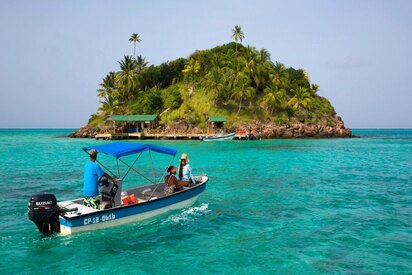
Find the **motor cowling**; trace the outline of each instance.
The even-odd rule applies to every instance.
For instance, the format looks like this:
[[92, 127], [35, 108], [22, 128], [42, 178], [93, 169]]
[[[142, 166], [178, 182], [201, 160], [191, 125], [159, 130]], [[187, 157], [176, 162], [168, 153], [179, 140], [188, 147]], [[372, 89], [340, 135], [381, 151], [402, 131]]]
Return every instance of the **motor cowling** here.
[[29, 219], [33, 221], [36, 225], [41, 233], [48, 235], [54, 232], [60, 232], [59, 213], [60, 215], [61, 210], [57, 203], [56, 197], [52, 194], [43, 193], [45, 194], [41, 194], [33, 195], [30, 199], [28, 203], [28, 215]]

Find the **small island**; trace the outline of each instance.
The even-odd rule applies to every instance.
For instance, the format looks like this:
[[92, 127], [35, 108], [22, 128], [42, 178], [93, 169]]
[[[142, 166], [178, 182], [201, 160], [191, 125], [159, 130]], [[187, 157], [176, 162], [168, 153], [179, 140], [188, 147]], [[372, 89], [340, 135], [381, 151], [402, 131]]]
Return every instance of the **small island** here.
[[[315, 138], [352, 137], [352, 131], [345, 127], [342, 119], [336, 113], [333, 107], [327, 99], [318, 95], [319, 85], [310, 82], [308, 73], [302, 69], [287, 67], [278, 61], [272, 62], [270, 53], [265, 49], [259, 50], [252, 46], [245, 46], [241, 44], [245, 34], [238, 25], [232, 31], [233, 42], [204, 50], [197, 50], [187, 58], [181, 58], [155, 66], [148, 63], [142, 55], [135, 56], [136, 44], [142, 41], [137, 33], [132, 34], [129, 40], [134, 46], [133, 56], [126, 55], [119, 63], [120, 71], [110, 72], [103, 78], [98, 94], [101, 105], [85, 126], [69, 135], [71, 137], [84, 137], [95, 138], [99, 135], [119, 133], [141, 133], [134, 136], [141, 138], [156, 133], [156, 137], [166, 137], [172, 134], [189, 133], [200, 135], [214, 135], [231, 132], [241, 133], [250, 138]], [[131, 120], [130, 117], [150, 117], [150, 120]]]

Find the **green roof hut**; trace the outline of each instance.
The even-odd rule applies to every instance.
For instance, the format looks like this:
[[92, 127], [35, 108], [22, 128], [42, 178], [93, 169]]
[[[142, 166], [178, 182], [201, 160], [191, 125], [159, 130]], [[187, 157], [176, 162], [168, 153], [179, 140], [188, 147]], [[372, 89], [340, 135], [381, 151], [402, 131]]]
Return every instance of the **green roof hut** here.
[[209, 116], [209, 117], [207, 120], [207, 133], [210, 134], [225, 134], [225, 123], [227, 122], [225, 117], [223, 116]]

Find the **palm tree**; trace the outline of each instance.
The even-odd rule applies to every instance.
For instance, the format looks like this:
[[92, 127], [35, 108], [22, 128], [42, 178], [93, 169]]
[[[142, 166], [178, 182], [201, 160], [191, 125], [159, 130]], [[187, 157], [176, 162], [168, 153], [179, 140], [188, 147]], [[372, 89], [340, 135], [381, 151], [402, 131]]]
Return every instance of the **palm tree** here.
[[149, 63], [150, 62], [147, 62], [145, 57], [143, 57], [140, 55], [138, 56], [137, 57], [136, 62], [136, 66], [137, 72], [139, 72], [143, 70], [145, 68], [146, 68]]
[[196, 60], [194, 58], [190, 58], [188, 62], [185, 66], [185, 67], [182, 71], [183, 73], [188, 74], [197, 74], [200, 70], [200, 63]]
[[233, 91], [232, 96], [235, 100], [239, 100], [239, 105], [238, 109], [237, 114], [239, 114], [242, 107], [242, 103], [243, 99], [249, 100], [253, 97], [254, 93], [255, 90], [250, 85], [250, 78], [244, 74], [240, 74], [239, 78]]
[[248, 75], [253, 82], [253, 86], [259, 91], [262, 91], [264, 86], [265, 86], [269, 79], [268, 71], [271, 66], [270, 55], [267, 50], [263, 49], [260, 51], [253, 47], [247, 46], [244, 51], [243, 55], [240, 59], [243, 64], [241, 65], [244, 69], [245, 73]]
[[267, 106], [270, 110], [270, 114], [272, 115], [274, 110], [276, 109], [280, 109], [282, 106], [286, 101], [286, 91], [283, 89], [279, 89], [273, 82], [272, 84], [265, 88], [264, 93], [265, 91], [265, 95], [263, 98], [263, 104]]
[[118, 100], [115, 99], [111, 97], [108, 97], [108, 99], [104, 101], [98, 101], [102, 104], [98, 109], [100, 112], [101, 110], [103, 116], [117, 114], [122, 111], [122, 108], [120, 108]]
[[232, 31], [232, 39], [233, 37], [236, 43], [236, 52], [237, 54], [237, 49], [238, 41], [239, 39], [241, 43], [244, 38], [244, 34], [243, 31], [242, 31], [240, 26], [236, 25]]
[[119, 62], [121, 70], [118, 74], [117, 77], [117, 82], [120, 92], [120, 98], [122, 103], [124, 103], [129, 104], [132, 96], [133, 90], [135, 88], [136, 82], [136, 61], [130, 56], [124, 56], [124, 60], [123, 60]]
[[299, 109], [301, 108], [305, 109], [312, 104], [312, 98], [310, 93], [306, 88], [302, 87], [298, 87], [297, 89], [291, 91], [294, 92], [294, 97], [289, 100], [288, 104], [293, 105], [291, 106], [295, 109]]
[[219, 95], [223, 89], [224, 87], [224, 83], [222, 70], [218, 67], [214, 67], [213, 69], [209, 71], [209, 72], [203, 80], [202, 83], [203, 88], [212, 95], [213, 99], [215, 105], [217, 105], [219, 100], [218, 99]]
[[210, 58], [210, 63], [212, 68], [220, 68], [224, 66], [225, 66], [225, 60], [223, 59], [224, 57], [223, 55], [215, 53], [213, 53]]
[[265, 64], [266, 63], [271, 63], [271, 59], [269, 51], [263, 48], [262, 48], [259, 53], [259, 57], [261, 62]]
[[269, 71], [272, 69], [273, 65], [270, 58], [270, 53], [266, 49], [262, 49], [259, 51], [252, 47], [251, 49], [252, 51], [253, 63], [251, 64], [252, 66], [249, 71], [249, 74], [258, 92], [259, 91], [263, 91], [263, 88], [270, 79], [269, 75]]
[[98, 85], [102, 88], [100, 89], [98, 89], [98, 97], [106, 99], [108, 96], [112, 96], [114, 91], [116, 90], [115, 72], [111, 72], [102, 80], [104, 81], [100, 84]]
[[118, 95], [118, 91], [116, 87], [115, 73], [114, 72], [110, 72], [103, 80], [103, 82], [98, 85], [102, 88], [98, 90], [98, 97], [104, 99], [99, 102], [103, 105], [98, 109], [103, 112], [104, 115], [109, 114], [113, 114], [117, 112], [118, 108], [118, 101], [117, 99]]
[[313, 84], [312, 83], [311, 88], [310, 90], [312, 94], [316, 94], [319, 90], [320, 89], [319, 85], [315, 84]]
[[272, 75], [271, 76], [273, 83], [284, 88], [287, 88], [288, 84], [289, 78], [288, 72], [284, 64], [277, 62], [276, 62], [274, 66], [274, 71]]
[[137, 41], [138, 43], [141, 42], [141, 38], [140, 38], [139, 34], [135, 33], [132, 33], [131, 37], [129, 38], [129, 42], [133, 42], [134, 44], [134, 51], [133, 58], [135, 58], [135, 53], [136, 45]]
[[240, 58], [243, 64], [240, 66], [244, 67], [244, 69], [251, 79], [253, 79], [256, 69], [258, 61], [258, 51], [253, 47], [247, 46], [245, 49], [244, 53], [241, 58]]
[[194, 85], [194, 79], [195, 75], [199, 73], [201, 67], [199, 61], [193, 58], [190, 58], [184, 69], [182, 70], [183, 74], [188, 75], [191, 79]]

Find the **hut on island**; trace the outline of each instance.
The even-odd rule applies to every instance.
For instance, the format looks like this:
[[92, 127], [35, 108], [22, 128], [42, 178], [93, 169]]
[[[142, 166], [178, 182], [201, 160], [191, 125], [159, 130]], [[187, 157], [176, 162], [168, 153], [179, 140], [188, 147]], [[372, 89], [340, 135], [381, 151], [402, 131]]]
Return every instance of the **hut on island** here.
[[209, 116], [209, 117], [206, 122], [207, 122], [207, 133], [210, 134], [225, 134], [225, 128], [226, 118], [223, 116]]
[[117, 122], [126, 122], [127, 126], [128, 132], [129, 133], [143, 132], [145, 130], [149, 130], [155, 128], [158, 122], [158, 116], [154, 114], [155, 115], [111, 115], [111, 119], [116, 123]]

